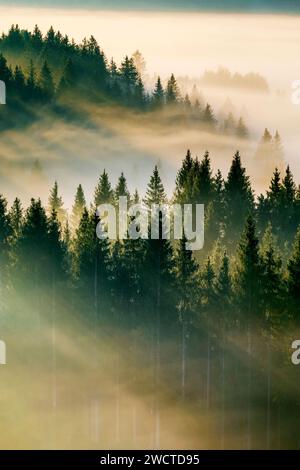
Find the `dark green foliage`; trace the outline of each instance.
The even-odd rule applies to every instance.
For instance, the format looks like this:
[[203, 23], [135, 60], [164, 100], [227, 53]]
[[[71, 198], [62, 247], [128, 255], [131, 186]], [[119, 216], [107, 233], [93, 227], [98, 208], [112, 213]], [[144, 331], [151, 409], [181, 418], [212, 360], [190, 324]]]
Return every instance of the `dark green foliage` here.
[[151, 176], [150, 181], [147, 188], [146, 194], [144, 200], [145, 205], [150, 209], [152, 204], [162, 204], [167, 202], [167, 198], [165, 192], [159, 173], [157, 166], [155, 166], [153, 173]]
[[[277, 248], [278, 237], [273, 235], [270, 219], [276, 217], [274, 211], [264, 213], [267, 229], [257, 235], [254, 217], [248, 216], [238, 245], [232, 243], [236, 228], [228, 225], [228, 218], [222, 216], [223, 208], [241, 210], [236, 203], [233, 181], [237, 181], [238, 193], [249, 197], [253, 214], [258, 216], [261, 198], [255, 206], [250, 185], [237, 155], [227, 181], [223, 181], [221, 173], [212, 174], [208, 154], [201, 163], [188, 152], [177, 175], [175, 195], [180, 202], [191, 202], [194, 175], [201, 175], [202, 197], [207, 197], [210, 226], [206, 228], [206, 235], [217, 242], [205, 243], [202, 253], [187, 251], [185, 238], [177, 242], [164, 239], [160, 218], [159, 239], [116, 240], [98, 239], [95, 233], [99, 218], [94, 211], [88, 213], [82, 186], [78, 186], [72, 213], [73, 232], [66, 221], [63, 230], [56, 214], [61, 205], [57, 184], [52, 188], [48, 218], [40, 200], [33, 200], [24, 215], [19, 199], [15, 200], [9, 212], [4, 198], [0, 197], [0, 307], [2, 323], [9, 315], [14, 319], [18, 313], [18, 325], [34, 321], [35, 331], [39, 333], [42, 319], [48, 321], [54, 332], [55, 322], [84, 322], [84, 332], [98, 340], [99, 332], [121, 332], [136, 347], [136, 341], [146, 341], [150, 347], [148, 356], [143, 359], [159, 379], [172, 370], [175, 397], [178, 392], [183, 400], [195, 393], [207, 407], [225, 397], [227, 403], [234, 399], [238, 404], [245, 401], [244, 391], [250, 388], [254, 401], [256, 394], [264, 399], [266, 365], [263, 358], [266, 351], [273, 360], [286, 360], [286, 345], [274, 347], [276, 337], [289, 327], [288, 334], [299, 326], [300, 293], [300, 230], [296, 235], [293, 249], [284, 251]], [[276, 171], [264, 200], [277, 210], [277, 201], [289, 214], [290, 206], [297, 208], [298, 195], [289, 169], [283, 182]], [[105, 171], [101, 176], [97, 193], [103, 202], [114, 201], [113, 195], [129, 195], [125, 176], [121, 174], [114, 194]], [[164, 203], [167, 198], [159, 172], [155, 167], [145, 194], [145, 205]], [[283, 398], [281, 390], [272, 384], [269, 394], [272, 400], [272, 407], [277, 407], [277, 400]], [[247, 363], [245, 386], [241, 386], [240, 376]], [[25, 306], [30, 308], [30, 319], [22, 317]], [[195, 386], [195, 369], [202, 388]], [[252, 369], [253, 358], [258, 360], [259, 368]], [[276, 231], [284, 238], [279, 220]], [[131, 201], [137, 202], [139, 197], [136, 191]], [[236, 353], [235, 341], [239, 348]]]
[[100, 205], [100, 204], [111, 203], [113, 202], [113, 193], [107, 172], [104, 170], [102, 174], [100, 176], [98, 184], [95, 189], [94, 198], [94, 206], [96, 207]]
[[269, 224], [262, 240], [260, 253], [262, 269], [262, 299], [265, 318], [265, 322], [270, 326], [274, 324], [283, 323], [283, 317], [284, 307], [283, 302], [285, 291], [284, 293], [284, 288], [282, 266], [282, 262], [276, 248], [271, 226]]
[[72, 208], [71, 221], [73, 229], [77, 228], [81, 219], [83, 212], [86, 207], [86, 202], [84, 192], [82, 187], [80, 183], [79, 185], [76, 192], [73, 208], [72, 206]]
[[48, 101], [52, 99], [54, 95], [55, 89], [55, 85], [54, 85], [52, 73], [46, 61], [45, 61], [42, 67], [40, 74], [39, 81], [39, 85], [41, 89], [44, 99]]
[[197, 283], [198, 285], [198, 265], [193, 255], [192, 251], [186, 249], [186, 238], [184, 237], [179, 241], [177, 250], [176, 250], [174, 259], [175, 265], [176, 285], [177, 293], [176, 291], [177, 307], [179, 314], [179, 319], [187, 324], [192, 324], [195, 320], [193, 317], [196, 310], [196, 304], [195, 300], [198, 294]]
[[298, 229], [293, 248], [293, 252], [291, 257], [288, 262], [287, 270], [288, 274], [287, 283], [289, 299], [289, 311], [292, 317], [296, 319], [298, 325], [299, 325], [300, 299], [300, 229]]
[[239, 237], [244, 226], [245, 221], [248, 215], [252, 213], [254, 208], [254, 199], [252, 190], [250, 184], [249, 178], [246, 174], [246, 170], [242, 166], [241, 159], [238, 151], [235, 155], [230, 168], [227, 180], [225, 183], [224, 199], [225, 207], [225, 236], [229, 247], [234, 246]]
[[164, 90], [162, 85], [160, 77], [158, 77], [157, 80], [155, 87], [153, 92], [152, 103], [155, 108], [159, 108], [160, 107], [164, 104], [165, 96]]
[[129, 204], [130, 198], [130, 194], [127, 187], [127, 181], [122, 171], [120, 178], [119, 176], [118, 182], [116, 188], [114, 192], [115, 200], [116, 203], [118, 203], [120, 195], [121, 196], [126, 196]]
[[58, 186], [57, 182], [55, 182], [53, 187], [50, 192], [50, 195], [48, 201], [48, 212], [50, 216], [54, 212], [55, 212], [57, 216], [58, 221], [62, 224], [64, 223], [66, 216], [66, 212], [64, 208], [63, 207], [63, 203], [62, 198], [58, 193]]
[[11, 226], [13, 233], [13, 237], [17, 240], [21, 233], [21, 231], [23, 223], [23, 211], [21, 202], [19, 198], [16, 198], [14, 201], [12, 206], [9, 212], [9, 217]]
[[[1, 194], [0, 196], [0, 269], [1, 277], [5, 275], [9, 260], [10, 237], [13, 233], [13, 229], [11, 225], [11, 221], [10, 217], [7, 212], [7, 202]], [[3, 288], [3, 279], [1, 282]]]
[[235, 294], [237, 297], [237, 301], [241, 324], [245, 324], [249, 325], [254, 319], [261, 319], [262, 307], [262, 301], [261, 297], [262, 287], [262, 268], [259, 253], [258, 238], [257, 240], [255, 229], [255, 224], [253, 219], [250, 215], [247, 219], [245, 228], [240, 241], [237, 256], [237, 260], [235, 268]]
[[179, 99], [180, 95], [179, 90], [176, 79], [175, 78], [173, 73], [168, 81], [166, 91], [166, 103], [169, 105], [173, 105], [177, 103]]

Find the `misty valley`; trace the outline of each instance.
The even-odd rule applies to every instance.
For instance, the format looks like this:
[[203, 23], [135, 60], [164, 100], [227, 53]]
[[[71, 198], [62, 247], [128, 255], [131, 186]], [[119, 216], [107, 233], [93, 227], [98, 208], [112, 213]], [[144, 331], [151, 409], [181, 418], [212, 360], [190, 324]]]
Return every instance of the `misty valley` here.
[[[208, 33], [207, 46], [212, 54], [220, 54], [224, 34], [231, 54], [235, 54], [228, 67], [218, 65], [204, 53], [197, 77], [194, 73], [194, 50], [186, 43], [190, 38], [178, 14], [166, 26], [167, 11], [161, 14], [166, 33], [180, 23], [182, 48], [175, 47], [183, 64], [175, 74], [163, 58], [164, 42], [154, 37], [152, 27], [144, 32], [153, 36], [153, 50], [149, 62], [138, 49], [127, 55], [125, 49], [133, 45], [125, 34], [121, 60], [111, 58], [112, 47], [120, 48], [120, 38], [113, 35], [107, 54], [96, 36], [106, 32], [89, 25], [90, 34], [80, 41], [52, 26], [45, 27], [45, 12], [41, 12], [41, 24], [30, 27], [13, 24], [0, 38], [0, 79], [6, 87], [6, 104], [0, 106], [0, 332], [5, 341], [0, 348], [7, 357], [2, 356], [0, 407], [4, 430], [0, 443], [2, 449], [284, 449], [299, 448], [298, 430], [299, 396], [299, 354], [300, 270], [300, 197], [296, 110], [276, 76], [273, 55], [266, 55], [266, 69], [260, 64], [269, 43], [266, 39], [257, 59], [259, 72], [240, 65], [240, 49], [229, 47], [235, 36], [229, 18], [219, 22], [217, 12], [198, 23]], [[266, 23], [273, 33], [284, 35], [295, 19], [279, 17]], [[263, 16], [240, 17], [239, 22], [264, 30]], [[70, 17], [75, 34], [85, 22], [64, 13], [66, 31]], [[95, 14], [97, 21], [114, 21], [116, 14]], [[136, 12], [133, 24], [148, 25], [150, 14], [142, 21]], [[278, 57], [288, 56], [285, 48], [278, 47]], [[197, 15], [188, 22], [193, 31]], [[161, 74], [154, 68], [157, 62], [163, 69]], [[248, 51], [241, 41], [243, 56]], [[174, 214], [164, 217], [170, 207]], [[162, 26], [157, 15], [157, 31]], [[135, 33], [136, 48], [141, 46]]]

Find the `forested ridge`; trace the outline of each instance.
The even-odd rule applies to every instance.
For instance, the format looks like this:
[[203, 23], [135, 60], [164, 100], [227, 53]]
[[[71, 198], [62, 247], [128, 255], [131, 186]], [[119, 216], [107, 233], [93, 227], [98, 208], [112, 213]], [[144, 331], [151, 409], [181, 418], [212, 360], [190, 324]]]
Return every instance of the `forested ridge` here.
[[41, 111], [45, 109], [54, 116], [81, 121], [88, 123], [88, 118], [82, 109], [77, 110], [81, 102], [92, 103], [98, 106], [122, 106], [138, 112], [158, 112], [166, 110], [168, 118], [184, 120], [186, 125], [199, 126], [212, 132], [228, 132], [240, 138], [246, 138], [249, 133], [242, 116], [235, 120], [230, 112], [224, 122], [218, 122], [211, 105], [202, 101], [201, 93], [194, 87], [190, 95], [182, 93], [173, 73], [164, 84], [162, 79], [158, 76], [153, 90], [146, 89], [142, 75], [144, 59], [138, 51], [131, 56], [126, 55], [119, 66], [113, 59], [109, 60], [93, 36], [79, 44], [52, 28], [43, 36], [37, 25], [32, 33], [13, 24], [8, 33], [2, 33], [0, 40], [0, 77], [7, 85], [7, 105], [5, 110], [1, 109], [1, 128], [16, 127], [31, 122], [41, 116]]
[[[199, 159], [188, 151], [177, 174], [173, 194], [168, 197], [157, 165], [143, 194], [128, 191], [132, 184], [122, 172], [115, 187], [111, 183], [109, 174], [102, 168], [92, 201], [86, 200], [84, 187], [80, 185], [76, 188], [72, 209], [66, 210], [60, 190], [65, 181], [54, 182], [46, 205], [39, 199], [32, 199], [27, 209], [19, 197], [9, 205], [4, 195], [0, 195], [0, 321], [3, 337], [8, 334], [30, 340], [30, 344], [51, 377], [51, 406], [54, 411], [53, 428], [57, 433], [56, 414], [64, 386], [70, 395], [76, 391], [64, 384], [61, 375], [72, 370], [72, 362], [63, 350], [62, 331], [75, 338], [85, 337], [99, 348], [88, 364], [98, 384], [82, 389], [83, 400], [88, 402], [95, 416], [104, 381], [98, 363], [103, 337], [113, 338], [118, 347], [116, 355], [133, 358], [133, 367], [122, 372], [120, 358], [114, 359], [117, 387], [123, 379], [146, 404], [152, 448], [160, 446], [160, 426], [167, 429], [163, 398], [164, 391], [175, 406], [189, 408], [198, 420], [212, 420], [212, 447], [270, 448], [299, 447], [297, 414], [299, 407], [297, 368], [291, 364], [291, 343], [298, 336], [300, 307], [300, 191], [289, 166], [282, 172], [283, 150], [278, 131], [273, 137], [266, 128], [254, 159], [263, 173], [269, 174], [270, 164], [276, 166], [266, 192], [256, 196], [238, 151], [234, 156], [227, 176], [213, 172], [209, 152]], [[152, 93], [146, 90], [134, 57], [125, 57], [119, 67], [113, 60], [109, 62], [93, 37], [78, 44], [51, 28], [44, 37], [38, 27], [32, 33], [14, 26], [0, 38], [0, 77], [7, 85], [7, 106], [1, 108], [1, 128], [16, 127], [32, 122], [45, 109], [47, 117], [53, 115], [88, 122], [85, 115], [77, 115], [79, 99], [100, 106], [118, 105], [138, 113], [159, 112], [159, 119], [176, 119], [176, 114], [210, 132], [226, 132], [246, 140], [249, 132], [241, 118], [237, 123], [230, 114], [223, 124], [218, 123], [209, 104], [204, 105], [188, 96], [182, 97], [176, 80], [172, 74], [165, 87], [159, 77]], [[148, 208], [153, 203], [205, 204], [205, 247], [197, 252], [187, 251], [184, 240], [98, 240], [96, 207], [104, 202], [117, 205], [119, 196], [127, 196], [131, 203], [143, 202]], [[119, 433], [121, 393], [119, 387], [116, 393], [118, 419], [114, 425]], [[148, 438], [147, 432], [140, 442], [145, 446]], [[106, 384], [106, 392], [112, 396], [111, 388]], [[52, 338], [47, 337], [49, 324]]]

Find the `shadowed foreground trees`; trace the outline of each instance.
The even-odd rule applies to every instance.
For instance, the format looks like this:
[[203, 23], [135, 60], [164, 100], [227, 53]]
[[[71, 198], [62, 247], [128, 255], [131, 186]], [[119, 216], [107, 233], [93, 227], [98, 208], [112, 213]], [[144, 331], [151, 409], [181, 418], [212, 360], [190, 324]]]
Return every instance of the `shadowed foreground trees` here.
[[[53, 332], [65, 321], [83, 322], [94, 337], [107, 330], [115, 335], [121, 332], [133, 341], [133, 349], [139, 340], [147, 345], [149, 353], [144, 359], [145, 368], [153, 370], [153, 388], [156, 392], [152, 410], [158, 427], [161, 419], [158, 388], [171, 381], [176, 399], [186, 401], [195, 400], [202, 410], [220, 409], [223, 447], [226, 430], [226, 408], [238, 406], [245, 410], [245, 446], [255, 446], [254, 426], [257, 418], [267, 421], [266, 440], [268, 446], [278, 446], [272, 425], [280, 405], [281, 413], [287, 413], [293, 397], [285, 394], [285, 375], [294, 373], [288, 369], [274, 382], [275, 367], [287, 364], [290, 344], [287, 338], [299, 325], [300, 297], [300, 265], [299, 196], [289, 167], [283, 180], [276, 169], [266, 195], [254, 200], [250, 181], [237, 153], [234, 157], [226, 180], [219, 171], [213, 176], [208, 152], [200, 162], [188, 152], [177, 175], [173, 200], [181, 204], [189, 202], [206, 204], [207, 231], [204, 248], [199, 253], [186, 250], [185, 238], [176, 242], [162, 237], [162, 226], [159, 239], [98, 240], [95, 228], [99, 220], [94, 207], [100, 203], [115, 203], [121, 194], [130, 197], [126, 178], [122, 172], [114, 191], [106, 171], [101, 174], [94, 195], [94, 204], [89, 211], [82, 186], [78, 185], [71, 217], [71, 230], [65, 218], [61, 219], [63, 203], [57, 182], [51, 190], [47, 212], [39, 200], [33, 200], [25, 212], [17, 198], [9, 211], [4, 196], [0, 197], [0, 280], [1, 296], [0, 309], [2, 325], [24, 321], [23, 306], [30, 306], [30, 321], [37, 333], [42, 318], [51, 322]], [[149, 208], [152, 203], [165, 203], [168, 199], [156, 165], [144, 195], [144, 204]], [[53, 339], [51, 352], [55, 358], [57, 345]], [[289, 218], [280, 217], [282, 209]], [[266, 203], [273, 209], [266, 212]], [[138, 201], [137, 192], [131, 200]], [[258, 417], [256, 406], [261, 409]]]

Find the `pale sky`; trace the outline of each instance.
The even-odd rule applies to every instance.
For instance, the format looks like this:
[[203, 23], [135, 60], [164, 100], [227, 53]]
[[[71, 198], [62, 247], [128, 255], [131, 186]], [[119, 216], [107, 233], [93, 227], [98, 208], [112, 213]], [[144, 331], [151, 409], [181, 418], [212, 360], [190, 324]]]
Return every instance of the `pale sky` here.
[[0, 7], [1, 29], [6, 31], [12, 23], [19, 23], [20, 27], [32, 29], [37, 22], [44, 33], [51, 25], [79, 41], [85, 36], [94, 35], [110, 59], [111, 55], [119, 62], [124, 55], [131, 54], [138, 48], [146, 58], [149, 73], [158, 72], [164, 76], [173, 72], [177, 75], [199, 76], [205, 68], [215, 68], [219, 65], [225, 65], [233, 71], [247, 72], [251, 71], [260, 72], [275, 86], [289, 87], [291, 82], [299, 77], [298, 52], [300, 41], [300, 16], [229, 14], [174, 12], [138, 12], [98, 11], [71, 9], [60, 9], [5, 7]]

